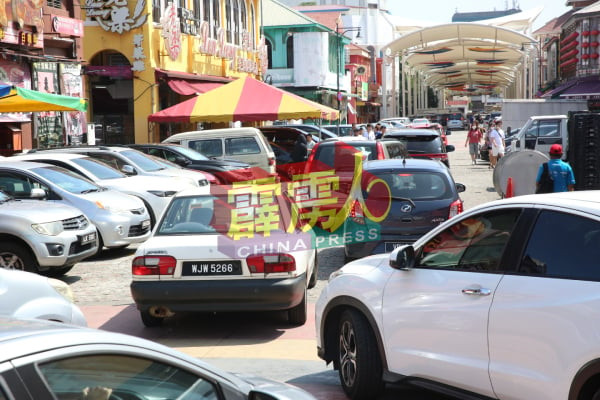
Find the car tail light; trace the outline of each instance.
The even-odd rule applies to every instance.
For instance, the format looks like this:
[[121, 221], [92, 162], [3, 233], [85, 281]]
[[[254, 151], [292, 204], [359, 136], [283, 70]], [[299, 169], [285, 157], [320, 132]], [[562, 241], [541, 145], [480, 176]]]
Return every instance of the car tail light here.
[[384, 151], [383, 146], [380, 141], [376, 143], [377, 151], [377, 159], [380, 160], [385, 159], [384, 155]]
[[452, 203], [451, 204], [449, 208], [449, 214], [448, 218], [451, 218], [463, 212], [463, 202], [460, 198]]
[[350, 211], [350, 217], [353, 221], [354, 222], [363, 225], [365, 225], [365, 221], [364, 214], [362, 208], [362, 207], [358, 201], [354, 201], [354, 202]]
[[275, 166], [276, 164], [276, 158], [274, 157], [269, 157], [268, 161], [268, 165], [271, 166]]
[[279, 253], [275, 254], [263, 254], [248, 256], [246, 260], [250, 273], [265, 273], [263, 274], [275, 273], [292, 272], [296, 270], [296, 265], [294, 257], [291, 255], [283, 253]]
[[177, 260], [171, 256], [141, 256], [133, 259], [132, 264], [132, 274], [140, 276], [145, 275], [173, 275], [175, 271]]

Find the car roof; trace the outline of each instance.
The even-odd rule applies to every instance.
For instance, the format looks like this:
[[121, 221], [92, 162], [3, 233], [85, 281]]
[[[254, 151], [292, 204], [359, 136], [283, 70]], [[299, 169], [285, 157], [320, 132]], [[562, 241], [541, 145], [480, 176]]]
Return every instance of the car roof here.
[[[13, 168], [21, 170], [30, 170], [36, 168], [43, 167], [47, 167], [49, 165], [41, 162], [27, 161], [16, 161], [18, 160], [13, 161], [5, 160], [3, 159], [0, 163], [0, 167], [4, 167]], [[10, 157], [7, 158], [10, 159]]]
[[394, 159], [372, 160], [363, 162], [363, 169], [372, 171], [376, 170], [399, 169], [411, 169], [428, 170], [448, 174], [449, 171], [445, 164], [437, 160], [424, 159], [418, 158], [408, 158], [404, 159]]
[[343, 137], [328, 138], [321, 141], [320, 143], [327, 143], [346, 142], [357, 142], [374, 143], [377, 141], [375, 140], [370, 140], [360, 136], [341, 136]]
[[10, 157], [15, 159], [15, 161], [21, 160], [25, 160], [29, 158], [33, 158], [42, 157], [49, 159], [67, 160], [83, 158], [89, 158], [89, 156], [83, 154], [70, 152], [62, 152], [56, 151], [58, 152], [40, 152], [17, 154]]
[[397, 129], [389, 130], [385, 133], [384, 137], [400, 136], [439, 136], [439, 132], [434, 129], [430, 129], [424, 128], [426, 129], [410, 128], [399, 128]]

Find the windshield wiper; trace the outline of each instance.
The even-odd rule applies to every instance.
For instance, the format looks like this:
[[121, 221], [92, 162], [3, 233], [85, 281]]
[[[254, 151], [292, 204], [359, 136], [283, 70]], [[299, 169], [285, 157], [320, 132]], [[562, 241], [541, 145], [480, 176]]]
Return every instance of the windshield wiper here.
[[85, 194], [93, 192], [98, 192], [102, 190], [103, 189], [97, 188], [93, 189], [88, 189], [80, 192], [80, 194]]
[[410, 203], [412, 207], [416, 208], [416, 204], [414, 203], [412, 199], [408, 198], [395, 196], [391, 196], [391, 199], [401, 201], [405, 201]]

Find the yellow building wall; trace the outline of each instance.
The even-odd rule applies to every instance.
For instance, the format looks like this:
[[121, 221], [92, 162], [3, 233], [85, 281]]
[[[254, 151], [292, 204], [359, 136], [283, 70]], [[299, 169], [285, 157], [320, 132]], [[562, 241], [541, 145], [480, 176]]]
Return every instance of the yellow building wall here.
[[[202, 42], [200, 35], [180, 34], [181, 42], [179, 56], [174, 60], [169, 56], [161, 26], [152, 22], [152, 1], [146, 1], [146, 11], [148, 15], [146, 22], [139, 27], [119, 32], [108, 31], [95, 22], [98, 18], [92, 18], [92, 23], [86, 22], [84, 28], [84, 59], [88, 62], [99, 53], [109, 50], [121, 53], [133, 66], [136, 55], [142, 54], [146, 57], [143, 61], [145, 70], [133, 72], [134, 135], [136, 143], [145, 143], [157, 140], [148, 121], [148, 115], [158, 111], [158, 88], [155, 77], [155, 68], [167, 71], [232, 78], [250, 74], [239, 70], [239, 68], [231, 69], [231, 60], [220, 56], [202, 53], [200, 49]], [[250, 0], [245, 3], [249, 22], [248, 31], [255, 32], [253, 52], [239, 46], [235, 52], [238, 60], [252, 60], [249, 64], [256, 63], [260, 72], [259, 46], [260, 18], [260, 0]], [[144, 0], [129, 0], [127, 8], [130, 16], [135, 16], [138, 2]], [[225, 1], [220, 1], [221, 27], [226, 27], [225, 14]], [[135, 50], [137, 35], [142, 35], [143, 39], [140, 46]], [[251, 22], [250, 4], [254, 4], [255, 20]], [[93, 109], [93, 103], [88, 116], [90, 122]], [[88, 89], [91, 90], [91, 85], [87, 84]], [[255, 24], [253, 29], [250, 24]]]

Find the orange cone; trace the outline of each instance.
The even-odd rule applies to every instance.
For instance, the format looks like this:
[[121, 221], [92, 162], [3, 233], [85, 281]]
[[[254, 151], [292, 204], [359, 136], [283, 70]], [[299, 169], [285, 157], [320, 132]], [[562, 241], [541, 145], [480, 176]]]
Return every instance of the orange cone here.
[[504, 198], [509, 198], [514, 196], [513, 184], [513, 180], [512, 177], [508, 177], [507, 182], [505, 194]]

